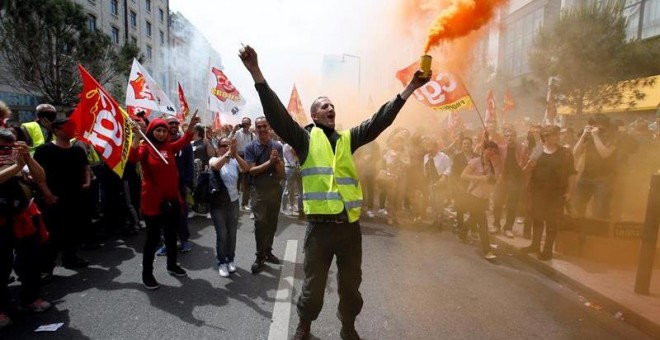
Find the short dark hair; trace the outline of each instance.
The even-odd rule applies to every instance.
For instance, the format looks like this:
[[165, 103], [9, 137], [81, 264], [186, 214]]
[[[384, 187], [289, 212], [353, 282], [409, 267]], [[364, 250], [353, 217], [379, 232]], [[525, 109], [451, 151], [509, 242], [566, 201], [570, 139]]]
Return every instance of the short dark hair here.
[[6, 143], [13, 143], [16, 141], [16, 137], [12, 132], [12, 131], [6, 128], [0, 128], [0, 141]]
[[320, 104], [319, 101], [321, 99], [329, 99], [328, 97], [324, 96], [319, 96], [319, 97], [315, 99], [311, 106], [310, 111], [310, 113], [316, 112], [317, 111]]
[[270, 124], [265, 116], [260, 116], [256, 118], [255, 119], [255, 124], [256, 126], [256, 121], [259, 120], [265, 120], [268, 125], [270, 126]]

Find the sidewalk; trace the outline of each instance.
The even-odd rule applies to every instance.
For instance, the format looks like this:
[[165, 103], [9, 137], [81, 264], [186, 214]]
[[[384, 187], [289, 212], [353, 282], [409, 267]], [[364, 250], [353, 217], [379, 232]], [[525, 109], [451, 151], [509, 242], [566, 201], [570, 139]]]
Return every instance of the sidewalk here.
[[580, 291], [590, 300], [596, 301], [613, 314], [619, 312], [623, 313], [623, 318], [629, 323], [656, 338], [660, 338], [660, 269], [653, 270], [649, 296], [634, 293], [636, 266], [613, 266], [555, 253], [553, 259], [549, 261], [539, 261], [535, 254], [524, 254], [519, 250], [532, 242], [522, 238], [522, 225], [516, 224], [513, 229], [516, 236], [513, 240], [503, 235], [491, 235], [493, 241], [497, 243], [500, 249], [507, 250], [515, 254], [547, 275], [566, 283]]

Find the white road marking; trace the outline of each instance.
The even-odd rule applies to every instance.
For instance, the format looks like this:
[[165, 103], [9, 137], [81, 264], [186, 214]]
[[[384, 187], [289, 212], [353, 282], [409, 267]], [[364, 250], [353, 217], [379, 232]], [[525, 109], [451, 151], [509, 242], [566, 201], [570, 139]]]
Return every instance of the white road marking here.
[[292, 294], [293, 290], [296, 261], [297, 261], [297, 254], [298, 240], [288, 240], [285, 252], [283, 266], [280, 277], [273, 310], [273, 314], [268, 339], [271, 340], [283, 340], [288, 339], [289, 324], [293, 298]]

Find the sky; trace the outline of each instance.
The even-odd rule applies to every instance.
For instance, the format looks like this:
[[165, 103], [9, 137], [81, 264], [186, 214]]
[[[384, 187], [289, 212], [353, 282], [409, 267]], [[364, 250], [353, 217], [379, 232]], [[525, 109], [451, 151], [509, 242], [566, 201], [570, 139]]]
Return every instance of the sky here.
[[[404, 36], [409, 32], [396, 32], [398, 24], [394, 24], [396, 9], [400, 0], [338, 0], [330, 1], [308, 0], [244, 0], [240, 1], [170, 0], [170, 10], [181, 13], [201, 31], [222, 57], [222, 62], [226, 75], [246, 97], [248, 102], [248, 110], [255, 111], [261, 110], [252, 81], [237, 55], [242, 43], [251, 45], [257, 50], [261, 67], [269, 83], [286, 105], [293, 85], [297, 84], [306, 112], [313, 99], [324, 94], [321, 73], [324, 54], [339, 55], [346, 54], [359, 57], [345, 57], [346, 68], [342, 70], [345, 81], [348, 76], [353, 90], [358, 88], [358, 79], [360, 83], [361, 101], [367, 103], [370, 97], [380, 102], [387, 99], [402, 87], [394, 78], [394, 73], [414, 61], [421, 53], [421, 41], [416, 46]], [[391, 94], [381, 94], [373, 88], [373, 79]], [[392, 61], [394, 56], [401, 60]], [[388, 79], [384, 85], [381, 79]]]

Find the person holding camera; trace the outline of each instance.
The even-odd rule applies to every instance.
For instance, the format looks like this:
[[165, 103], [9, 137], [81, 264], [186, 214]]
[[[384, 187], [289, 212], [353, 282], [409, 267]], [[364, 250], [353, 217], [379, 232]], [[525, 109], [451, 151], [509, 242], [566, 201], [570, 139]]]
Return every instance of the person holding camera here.
[[480, 157], [471, 159], [461, 174], [461, 179], [470, 181], [467, 191], [466, 200], [466, 206], [470, 216], [459, 234], [460, 240], [465, 240], [467, 236], [467, 232], [471, 226], [476, 224], [478, 228], [484, 256], [488, 260], [492, 260], [496, 258], [491, 249], [489, 235], [489, 229], [486, 214], [486, 210], [488, 209], [489, 199], [497, 181], [496, 172], [494, 164], [498, 164], [499, 158], [499, 147], [494, 141], [487, 141], [484, 144]]
[[[168, 122], [162, 119], [154, 119], [147, 127], [146, 136], [153, 146], [148, 143], [140, 143], [140, 136], [137, 132], [134, 136], [129, 161], [134, 163], [140, 162], [143, 175], [141, 197], [141, 211], [144, 217], [147, 229], [147, 234], [143, 254], [143, 269], [142, 278], [144, 286], [150, 290], [157, 290], [160, 286], [153, 275], [153, 264], [157, 246], [160, 240], [161, 230], [163, 232], [167, 249], [172, 250], [176, 249], [177, 232], [182, 211], [181, 205], [183, 201], [179, 189], [179, 177], [175, 155], [192, 141], [195, 125], [201, 121], [196, 112], [191, 119], [189, 126], [183, 137], [174, 141], [170, 140]], [[188, 275], [177, 263], [177, 251], [167, 251], [167, 270], [169, 274], [180, 277]], [[136, 125], [133, 129], [139, 129]]]
[[584, 216], [587, 205], [592, 198], [592, 217], [599, 219], [610, 219], [610, 203], [612, 196], [617, 166], [617, 131], [611, 126], [609, 117], [602, 114], [597, 114], [589, 120], [589, 125], [585, 127], [579, 139], [574, 148], [574, 157], [584, 157], [584, 169], [577, 183], [576, 190], [575, 208], [579, 216]]

